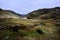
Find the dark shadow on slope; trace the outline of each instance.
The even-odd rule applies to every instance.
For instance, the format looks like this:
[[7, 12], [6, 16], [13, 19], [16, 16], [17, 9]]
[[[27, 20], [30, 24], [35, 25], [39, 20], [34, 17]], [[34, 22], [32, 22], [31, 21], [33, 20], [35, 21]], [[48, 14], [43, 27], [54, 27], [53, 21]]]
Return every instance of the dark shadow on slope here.
[[42, 34], [43, 34], [43, 31], [38, 29], [37, 31], [36, 29], [37, 33]]

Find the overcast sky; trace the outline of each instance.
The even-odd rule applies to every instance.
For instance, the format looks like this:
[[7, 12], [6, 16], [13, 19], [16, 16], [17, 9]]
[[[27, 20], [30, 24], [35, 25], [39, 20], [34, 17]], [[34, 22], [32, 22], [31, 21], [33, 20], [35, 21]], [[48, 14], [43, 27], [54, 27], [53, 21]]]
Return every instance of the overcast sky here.
[[26, 14], [34, 10], [44, 8], [48, 8], [55, 7], [59, 6], [60, 8], [60, 0], [0, 0], [0, 8], [5, 9], [12, 10], [18, 13], [22, 14]]

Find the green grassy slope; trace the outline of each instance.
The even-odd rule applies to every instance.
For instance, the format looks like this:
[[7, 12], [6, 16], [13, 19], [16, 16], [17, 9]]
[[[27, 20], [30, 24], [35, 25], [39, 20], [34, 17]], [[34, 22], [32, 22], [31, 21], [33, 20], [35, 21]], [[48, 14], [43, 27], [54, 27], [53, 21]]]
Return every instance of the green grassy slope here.
[[59, 26], [55, 26], [57, 25], [53, 23], [48, 21], [38, 20], [29, 19], [25, 20], [21, 19], [16, 19], [8, 18], [10, 19], [5, 18], [4, 19], [0, 19], [0, 40], [34, 40], [32, 39], [37, 40], [60, 40], [60, 36], [59, 32], [60, 28]]

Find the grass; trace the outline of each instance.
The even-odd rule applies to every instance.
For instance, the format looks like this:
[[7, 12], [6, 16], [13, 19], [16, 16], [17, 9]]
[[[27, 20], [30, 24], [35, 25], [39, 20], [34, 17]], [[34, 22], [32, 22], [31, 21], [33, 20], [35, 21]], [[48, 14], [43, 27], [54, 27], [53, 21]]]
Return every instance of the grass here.
[[21, 30], [19, 31], [25, 34], [25, 36], [32, 37], [39, 36], [39, 33], [36, 32], [36, 30], [29, 31], [25, 31]]
[[[10, 27], [12, 25], [21, 25], [21, 28], [23, 24], [24, 27], [29, 27], [29, 26], [33, 28], [30, 28], [30, 30], [24, 30], [26, 29], [22, 30], [24, 29], [20, 30], [22, 29], [18, 29], [18, 32], [14, 32], [9, 30], [11, 29], [6, 29], [0, 30], [0, 39], [2, 40], [6, 40], [7, 37], [8, 39], [11, 40], [17, 40], [18, 38], [22, 38], [22, 40], [23, 40], [23, 37], [32, 37], [33, 39], [33, 37], [40, 40], [40, 39], [44, 40], [44, 39], [48, 40], [47, 39], [51, 40], [49, 39], [54, 40], [60, 39], [56, 36], [58, 36], [60, 37], [60, 34], [59, 36], [57, 30], [58, 32], [58, 27], [53, 23], [40, 20], [33, 20], [35, 21], [31, 20], [27, 19], [28, 20], [19, 19], [15, 19], [9, 18], [11, 19], [4, 18], [6, 19], [0, 19], [0, 27]], [[41, 30], [43, 33], [44, 34], [40, 34], [35, 30]], [[57, 31], [57, 35], [56, 34]], [[31, 25], [32, 25], [33, 26], [31, 26]], [[37, 26], [34, 26], [35, 25]], [[8, 38], [8, 37], [9, 37], [10, 38]]]
[[13, 25], [17, 25], [15, 24], [21, 25], [21, 24], [26, 26], [31, 25], [37, 22], [38, 21], [27, 20], [19, 19], [7, 18], [2, 18], [4, 19], [0, 19], [0, 24], [3, 25], [8, 25], [6, 24], [11, 25], [9, 24]]
[[17, 38], [17, 37], [16, 33], [12, 32], [8, 30], [0, 30], [0, 40], [16, 40]]

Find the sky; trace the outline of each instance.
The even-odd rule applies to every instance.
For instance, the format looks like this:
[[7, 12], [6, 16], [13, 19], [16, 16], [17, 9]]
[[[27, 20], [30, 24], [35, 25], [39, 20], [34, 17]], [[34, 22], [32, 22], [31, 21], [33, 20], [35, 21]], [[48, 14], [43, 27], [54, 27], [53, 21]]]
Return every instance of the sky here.
[[40, 9], [43, 8], [49, 8], [56, 7], [60, 7], [60, 0], [0, 0], [0, 8], [8, 10], [11, 10], [16, 12], [20, 14], [26, 14], [34, 10]]

